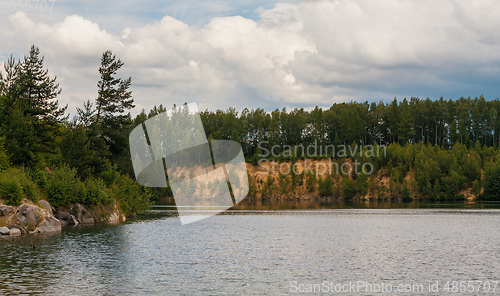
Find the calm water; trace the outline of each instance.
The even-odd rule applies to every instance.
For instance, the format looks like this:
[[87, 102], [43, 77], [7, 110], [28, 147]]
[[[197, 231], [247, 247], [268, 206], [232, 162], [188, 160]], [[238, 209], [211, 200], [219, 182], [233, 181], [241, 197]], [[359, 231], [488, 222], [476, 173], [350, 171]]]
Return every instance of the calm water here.
[[[212, 217], [197, 223], [182, 226], [171, 210], [155, 210], [142, 219], [124, 224], [64, 229], [61, 234], [45, 236], [0, 237], [0, 294], [13, 295], [136, 295], [205, 294], [210, 295], [233, 294], [292, 294], [297, 285], [320, 284], [326, 281], [337, 284], [361, 281], [376, 284], [385, 283], [395, 287], [400, 284], [424, 284], [424, 294], [428, 294], [428, 283], [439, 281], [439, 295], [447, 294], [443, 289], [446, 281], [474, 280], [489, 281], [500, 281], [500, 209], [443, 209], [419, 208], [412, 209], [240, 210]], [[364, 295], [413, 295], [417, 293], [396, 293], [367, 293]], [[500, 286], [495, 293], [460, 293], [468, 295], [487, 295], [500, 294]], [[36, 250], [30, 247], [31, 241], [36, 241]]]

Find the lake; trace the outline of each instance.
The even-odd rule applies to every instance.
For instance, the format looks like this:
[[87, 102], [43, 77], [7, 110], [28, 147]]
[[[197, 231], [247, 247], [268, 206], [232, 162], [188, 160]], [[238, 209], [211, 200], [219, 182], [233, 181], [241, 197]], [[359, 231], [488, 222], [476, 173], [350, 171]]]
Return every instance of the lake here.
[[[500, 211], [497, 204], [462, 203], [434, 204], [374, 204], [363, 209], [359, 204], [341, 204], [301, 203], [285, 206], [265, 204], [252, 204], [194, 223], [181, 226], [174, 210], [167, 206], [157, 207], [139, 219], [118, 225], [101, 225], [86, 227], [64, 228], [60, 234], [16, 237], [0, 237], [0, 294], [13, 295], [156, 295], [184, 294], [229, 295], [267, 294], [290, 295], [312, 292], [316, 294], [411, 295], [418, 294], [455, 295], [465, 287], [465, 295], [489, 295], [500, 294], [500, 287], [496, 287], [500, 278]], [[37, 245], [34, 250], [29, 244], [34, 241]]]

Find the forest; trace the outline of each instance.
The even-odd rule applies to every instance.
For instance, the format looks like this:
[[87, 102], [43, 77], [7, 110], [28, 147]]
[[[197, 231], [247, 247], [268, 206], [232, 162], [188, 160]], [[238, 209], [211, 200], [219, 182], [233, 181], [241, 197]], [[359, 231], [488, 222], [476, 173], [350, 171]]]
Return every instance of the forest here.
[[[307, 110], [302, 108], [267, 110], [245, 108], [240, 112], [230, 106], [227, 110], [205, 111], [200, 112], [207, 139], [229, 139], [241, 143], [248, 165], [257, 166], [263, 157], [262, 145], [284, 147], [319, 145], [350, 146], [354, 145], [386, 147], [386, 154], [367, 159], [362, 154], [338, 158], [334, 155], [315, 155], [308, 157], [313, 161], [329, 158], [336, 162], [370, 161], [374, 166], [374, 174], [366, 175], [349, 174], [323, 175], [310, 171], [287, 175], [270, 175], [260, 178], [250, 175], [250, 196], [308, 194], [336, 198], [369, 198], [399, 200], [428, 199], [433, 200], [476, 198], [494, 200], [500, 200], [500, 99], [487, 100], [482, 96], [474, 98], [440, 99], [436, 100], [416, 98], [378, 102], [332, 102], [332, 107]], [[95, 100], [85, 102], [70, 119], [65, 108], [60, 106], [57, 97], [62, 91], [55, 77], [51, 77], [44, 67], [44, 59], [37, 47], [32, 46], [27, 56], [20, 60], [9, 58], [4, 64], [4, 70], [0, 77], [0, 198], [7, 203], [18, 204], [25, 198], [32, 200], [45, 199], [55, 206], [78, 202], [90, 206], [117, 202], [126, 214], [131, 216], [145, 208], [151, 203], [171, 194], [170, 188], [145, 188], [135, 182], [128, 144], [128, 135], [132, 129], [146, 120], [167, 110], [163, 105], [155, 106], [149, 111], [143, 110], [133, 117], [130, 112], [135, 106], [130, 89], [132, 78], [120, 78], [116, 75], [124, 63], [109, 51], [103, 53], [99, 69], [100, 79], [97, 83]], [[278, 155], [267, 158], [271, 162], [292, 164], [303, 160], [304, 155], [286, 155], [284, 149], [277, 148]]]

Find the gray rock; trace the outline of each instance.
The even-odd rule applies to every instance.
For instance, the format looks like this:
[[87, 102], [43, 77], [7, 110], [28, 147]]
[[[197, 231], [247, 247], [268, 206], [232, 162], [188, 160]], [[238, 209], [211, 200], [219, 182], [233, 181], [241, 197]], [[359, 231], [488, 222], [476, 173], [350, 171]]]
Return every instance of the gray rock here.
[[83, 205], [77, 203], [76, 204], [75, 203], [71, 209], [70, 209], [69, 213], [75, 216], [77, 220], [81, 221], [83, 219], [83, 215], [88, 212], [87, 211]]
[[74, 215], [70, 215], [70, 217], [65, 221], [70, 225], [75, 225], [75, 226], [79, 224], [80, 223], [76, 218]]
[[15, 208], [11, 206], [1, 205], [0, 208], [0, 216], [8, 216], [15, 213]]
[[71, 215], [69, 213], [60, 211], [56, 211], [55, 213], [55, 217], [59, 220], [62, 221], [66, 221]]
[[33, 206], [27, 204], [23, 204], [17, 208], [16, 214], [16, 218], [19, 223], [20, 223], [29, 230], [34, 230], [36, 227], [39, 216], [36, 212]]
[[40, 200], [38, 203], [39, 206], [47, 211], [51, 214], [53, 215], [53, 207], [48, 202], [44, 200]]
[[61, 222], [62, 226], [69, 225], [78, 225], [79, 223], [75, 216], [65, 212], [57, 211], [55, 215], [56, 218]]
[[9, 235], [10, 233], [10, 232], [9, 228], [5, 227], [0, 227], [0, 235]]
[[75, 216], [78, 221], [83, 224], [94, 224], [94, 220], [91, 215], [85, 208], [85, 207], [80, 204], [76, 203], [72, 208], [69, 213]]
[[112, 212], [107, 218], [107, 222], [111, 224], [115, 224], [119, 223], [120, 220], [119, 213], [118, 211], [114, 211], [116, 212]]
[[39, 234], [40, 233], [48, 233], [61, 231], [61, 223], [59, 220], [52, 216], [48, 216], [41, 221], [38, 227]]
[[10, 231], [10, 235], [13, 236], [21, 235], [21, 230], [17, 228], [11, 228]]
[[94, 224], [94, 219], [91, 217], [86, 217], [82, 219], [81, 222], [83, 224]]

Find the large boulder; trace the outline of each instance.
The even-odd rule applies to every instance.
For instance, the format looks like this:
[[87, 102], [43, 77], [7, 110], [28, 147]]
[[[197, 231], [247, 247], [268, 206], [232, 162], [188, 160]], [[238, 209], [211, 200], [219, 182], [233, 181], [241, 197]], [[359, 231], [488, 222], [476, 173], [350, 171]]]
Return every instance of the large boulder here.
[[40, 217], [39, 213], [34, 209], [36, 208], [40, 209], [38, 207], [26, 204], [22, 204], [24, 205], [19, 206], [16, 211], [15, 217], [18, 222], [29, 231], [32, 231], [36, 229], [37, 224], [38, 220]]
[[9, 216], [15, 213], [15, 208], [11, 206], [3, 205], [4, 204], [0, 205], [0, 216]]
[[61, 231], [61, 222], [53, 216], [51, 215], [43, 218], [41, 222], [39, 223], [38, 228], [38, 232], [41, 233], [48, 233]]
[[[59, 231], [61, 230], [61, 222], [57, 219], [47, 210], [38, 206], [29, 204], [23, 204], [17, 208], [15, 215], [15, 221], [18, 221], [13, 226], [19, 229], [23, 233], [47, 233]], [[42, 203], [43, 205], [48, 207], [50, 211], [51, 207], [50, 204], [46, 203]]]
[[9, 235], [10, 233], [10, 229], [6, 227], [0, 227], [0, 235]]

